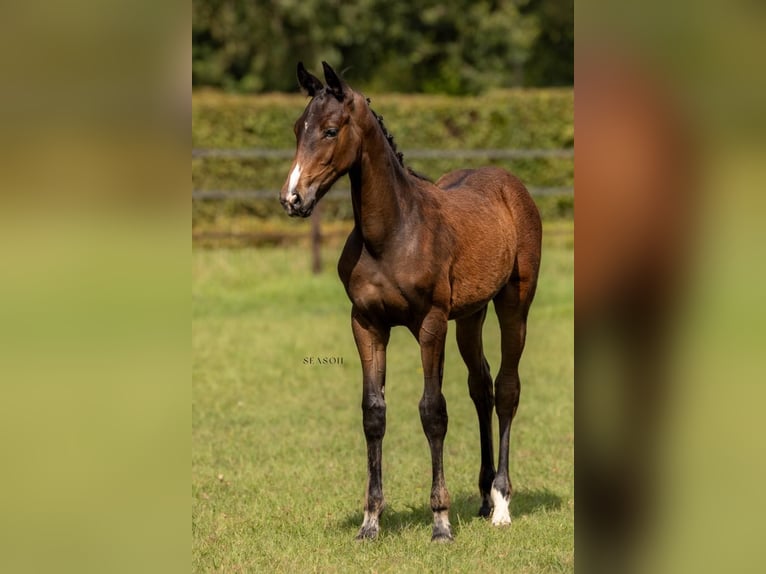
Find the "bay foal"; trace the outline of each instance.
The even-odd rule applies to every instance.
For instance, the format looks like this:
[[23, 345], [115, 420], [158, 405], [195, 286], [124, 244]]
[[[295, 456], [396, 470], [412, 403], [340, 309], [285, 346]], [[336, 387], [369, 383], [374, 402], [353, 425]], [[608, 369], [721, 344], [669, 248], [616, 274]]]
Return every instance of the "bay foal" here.
[[[338, 271], [352, 304], [351, 323], [363, 370], [363, 426], [367, 444], [368, 478], [363, 522], [357, 538], [376, 538], [384, 502], [381, 463], [386, 421], [385, 383], [386, 349], [392, 326], [407, 326], [420, 345], [425, 387], [419, 405], [421, 422], [430, 447], [432, 466], [431, 508], [434, 518], [432, 540], [452, 540], [449, 518], [450, 498], [443, 475], [443, 446], [448, 420], [442, 386], [445, 340], [449, 319], [455, 319], [457, 344], [468, 369], [468, 386], [478, 414], [481, 450], [479, 481], [482, 503], [479, 513], [497, 525], [510, 524], [509, 503], [512, 491], [508, 470], [511, 424], [519, 404], [520, 386], [518, 367], [525, 340], [527, 315], [536, 290], [541, 248], [541, 223], [537, 207], [519, 179], [499, 168], [465, 169], [445, 174], [435, 184], [405, 168], [389, 134], [364, 97], [352, 89], [324, 62], [325, 85], [298, 63], [298, 81], [312, 99], [294, 126], [298, 148], [288, 177], [281, 191], [280, 201], [290, 216], [308, 217], [317, 203], [341, 176], [349, 174], [355, 225], [339, 260]], [[489, 301], [493, 301], [501, 331], [502, 360], [494, 385], [482, 347], [482, 329]], [[496, 469], [493, 456], [492, 412], [494, 406], [499, 420], [499, 455]]]

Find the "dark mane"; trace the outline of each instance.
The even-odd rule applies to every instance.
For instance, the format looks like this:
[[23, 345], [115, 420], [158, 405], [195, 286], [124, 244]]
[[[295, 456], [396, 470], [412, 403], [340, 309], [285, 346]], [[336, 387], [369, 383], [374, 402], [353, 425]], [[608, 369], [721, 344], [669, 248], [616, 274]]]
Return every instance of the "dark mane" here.
[[404, 164], [403, 153], [398, 151], [393, 135], [388, 131], [383, 121], [383, 117], [375, 112], [369, 105], [371, 102], [369, 98], [366, 98], [369, 109], [377, 121], [392, 150], [393, 150], [401, 166], [407, 170], [412, 175], [422, 180], [431, 181], [431, 179], [424, 175], [417, 172]]

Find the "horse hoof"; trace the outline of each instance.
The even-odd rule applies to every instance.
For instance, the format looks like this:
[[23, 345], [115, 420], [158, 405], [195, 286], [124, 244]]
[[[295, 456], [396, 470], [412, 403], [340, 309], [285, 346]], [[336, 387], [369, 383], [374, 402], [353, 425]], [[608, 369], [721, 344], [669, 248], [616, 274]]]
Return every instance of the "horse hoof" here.
[[440, 529], [434, 528], [431, 541], [434, 542], [445, 543], [449, 543], [454, 541], [454, 539], [450, 529]]
[[478, 516], [483, 518], [487, 518], [491, 515], [493, 508], [487, 504], [483, 504], [479, 510], [478, 512]]
[[496, 507], [493, 512], [491, 521], [493, 526], [497, 527], [510, 525], [512, 522], [510, 515], [507, 509], [499, 509]]
[[379, 532], [379, 528], [375, 527], [363, 526], [359, 531], [355, 538], [357, 541], [372, 540], [377, 538]]

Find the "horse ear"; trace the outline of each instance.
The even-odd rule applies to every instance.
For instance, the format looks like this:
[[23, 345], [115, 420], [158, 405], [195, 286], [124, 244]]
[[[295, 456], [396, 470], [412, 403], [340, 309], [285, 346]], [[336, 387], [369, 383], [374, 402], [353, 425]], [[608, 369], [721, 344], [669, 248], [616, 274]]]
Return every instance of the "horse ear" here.
[[299, 84], [308, 94], [308, 95], [312, 97], [324, 87], [321, 81], [307, 71], [303, 63], [299, 62], [297, 65], [297, 76]]
[[325, 78], [327, 85], [328, 91], [334, 95], [339, 101], [343, 101], [345, 93], [348, 89], [348, 87], [345, 83], [326, 62], [322, 62]]

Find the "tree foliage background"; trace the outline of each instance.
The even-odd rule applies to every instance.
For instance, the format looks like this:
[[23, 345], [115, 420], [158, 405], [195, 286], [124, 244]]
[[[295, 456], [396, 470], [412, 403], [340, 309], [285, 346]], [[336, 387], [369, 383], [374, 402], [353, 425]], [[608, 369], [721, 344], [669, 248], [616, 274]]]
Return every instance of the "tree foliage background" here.
[[474, 94], [496, 87], [572, 85], [573, 81], [573, 0], [193, 0], [193, 85], [214, 87], [243, 92], [293, 91], [298, 89], [293, 71], [299, 59], [317, 73], [323, 59], [339, 70], [347, 69], [346, 76], [362, 89], [381, 91]]

